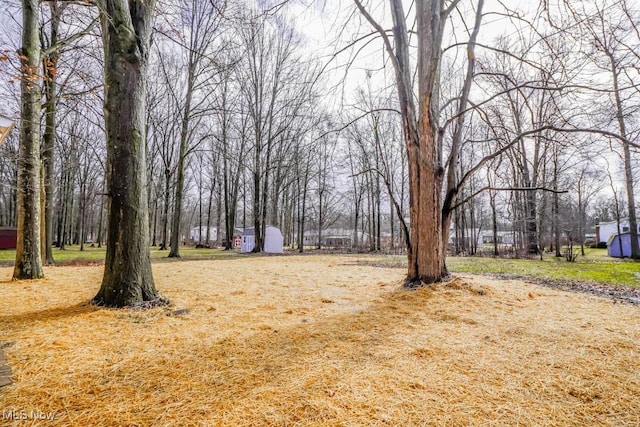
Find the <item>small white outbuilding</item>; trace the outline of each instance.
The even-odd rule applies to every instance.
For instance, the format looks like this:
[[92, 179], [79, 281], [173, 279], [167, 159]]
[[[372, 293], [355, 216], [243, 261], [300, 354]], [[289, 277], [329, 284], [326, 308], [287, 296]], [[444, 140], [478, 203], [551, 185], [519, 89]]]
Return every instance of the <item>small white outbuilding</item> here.
[[[281, 230], [272, 226], [266, 226], [264, 240], [264, 253], [283, 253], [283, 249], [284, 239]], [[255, 230], [252, 226], [251, 228], [245, 228], [242, 238], [241, 252], [244, 253], [252, 252], [255, 247]]]
[[[191, 228], [189, 234], [190, 240], [196, 243], [209, 243], [206, 241], [207, 235], [207, 229], [206, 225], [201, 227], [195, 227]], [[217, 241], [218, 231], [217, 227], [211, 226], [209, 229], [209, 242], [213, 242]]]

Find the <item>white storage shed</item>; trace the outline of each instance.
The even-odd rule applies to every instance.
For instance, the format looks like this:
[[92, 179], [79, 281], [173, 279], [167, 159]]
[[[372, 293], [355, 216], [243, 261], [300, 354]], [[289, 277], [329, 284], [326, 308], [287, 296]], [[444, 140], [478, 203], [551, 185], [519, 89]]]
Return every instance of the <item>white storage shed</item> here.
[[[280, 229], [272, 226], [266, 226], [264, 240], [264, 253], [283, 253], [284, 238]], [[251, 228], [245, 228], [242, 238], [241, 252], [244, 253], [252, 252], [255, 247], [255, 230], [252, 226]]]

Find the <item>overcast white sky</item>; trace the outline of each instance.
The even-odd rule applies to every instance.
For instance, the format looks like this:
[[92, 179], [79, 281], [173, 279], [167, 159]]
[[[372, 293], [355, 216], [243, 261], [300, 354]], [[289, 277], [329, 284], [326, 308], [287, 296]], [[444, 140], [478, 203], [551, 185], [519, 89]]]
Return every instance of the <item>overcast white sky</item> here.
[[[383, 69], [387, 61], [387, 55], [383, 48], [382, 40], [378, 38], [368, 43], [361, 42], [334, 58], [333, 55], [360, 37], [373, 31], [371, 25], [363, 19], [357, 11], [352, 0], [326, 0], [322, 2], [314, 2], [307, 4], [292, 2], [287, 11], [305, 37], [310, 51], [319, 54], [323, 61], [331, 61], [329, 79], [332, 83], [341, 87], [342, 91], [338, 91], [334, 104], [340, 104], [343, 97], [348, 100], [358, 87], [367, 84], [367, 70], [376, 70], [372, 79], [375, 85], [385, 85], [384, 81], [389, 81], [390, 67]], [[485, 0], [484, 11], [485, 15], [478, 41], [490, 44], [497, 36], [517, 34], [516, 23], [504, 16], [504, 9], [497, 0]], [[465, 42], [469, 36], [461, 19], [463, 15], [467, 26], [472, 26], [477, 0], [463, 0], [460, 5], [460, 13], [452, 14], [452, 21], [447, 28], [447, 43]], [[387, 0], [366, 1], [371, 14], [387, 29], [392, 27]], [[534, 13], [539, 2], [530, 0], [519, 2], [517, 6], [521, 13]], [[405, 1], [405, 9], [407, 13], [413, 12], [411, 1]], [[465, 48], [460, 48], [458, 52], [463, 52]], [[344, 86], [339, 84], [344, 81]]]

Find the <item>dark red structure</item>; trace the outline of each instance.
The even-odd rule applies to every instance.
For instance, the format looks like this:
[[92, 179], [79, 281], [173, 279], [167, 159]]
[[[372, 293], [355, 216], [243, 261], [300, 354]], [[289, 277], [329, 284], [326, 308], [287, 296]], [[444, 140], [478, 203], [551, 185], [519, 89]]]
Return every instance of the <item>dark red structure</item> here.
[[0, 249], [15, 249], [17, 241], [17, 228], [5, 227], [0, 227]]

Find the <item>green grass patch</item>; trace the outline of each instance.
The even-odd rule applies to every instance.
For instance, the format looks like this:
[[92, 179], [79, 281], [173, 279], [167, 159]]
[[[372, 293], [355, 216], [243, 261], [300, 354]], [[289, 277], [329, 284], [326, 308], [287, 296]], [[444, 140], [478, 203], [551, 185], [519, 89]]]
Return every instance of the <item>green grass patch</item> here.
[[[588, 249], [584, 257], [580, 255], [576, 262], [571, 263], [566, 261], [563, 257], [558, 258], [550, 254], [545, 254], [542, 261], [538, 258], [532, 259], [514, 259], [483, 257], [468, 257], [448, 256], [447, 261], [447, 266], [452, 273], [486, 274], [491, 275], [560, 280], [630, 286], [640, 286], [640, 262], [634, 260], [610, 258], [607, 254], [606, 249]], [[362, 263], [371, 264], [382, 267], [399, 268], [406, 268], [406, 257], [397, 255], [391, 256], [383, 256], [377, 255], [367, 259], [360, 259]]]
[[447, 264], [451, 272], [479, 274], [488, 274], [538, 278], [543, 279], [565, 280], [583, 282], [593, 282], [613, 285], [640, 286], [640, 263], [633, 261], [622, 262], [618, 261], [590, 261], [585, 259], [572, 263], [568, 262], [563, 258], [547, 257], [542, 260], [536, 259], [506, 259], [471, 257], [448, 257]]
[[[53, 254], [56, 264], [64, 265], [75, 264], [99, 263], [104, 261], [106, 249], [105, 247], [100, 248], [87, 246], [81, 251], [79, 245], [70, 245], [63, 250], [56, 248], [53, 249]], [[180, 247], [181, 259], [186, 260], [196, 260], [228, 258], [238, 255], [238, 251], [225, 251], [221, 249], [209, 249], [203, 248], [197, 249], [188, 246]], [[0, 263], [4, 265], [13, 264], [15, 260], [15, 250], [0, 250]], [[168, 257], [169, 251], [165, 250], [161, 251], [156, 247], [151, 247], [151, 256], [152, 260], [170, 260]]]

